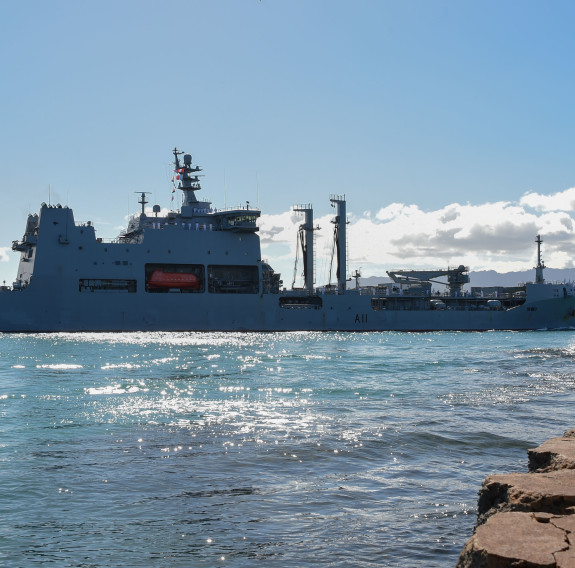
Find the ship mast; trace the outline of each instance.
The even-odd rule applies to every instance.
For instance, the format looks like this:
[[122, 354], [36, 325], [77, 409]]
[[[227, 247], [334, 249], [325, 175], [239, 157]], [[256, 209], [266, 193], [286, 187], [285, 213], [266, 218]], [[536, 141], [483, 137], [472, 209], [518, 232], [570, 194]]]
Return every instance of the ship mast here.
[[[304, 280], [304, 284], [305, 288], [308, 292], [312, 292], [314, 288], [314, 251], [313, 242], [314, 244], [313, 233], [315, 229], [313, 226], [313, 209], [311, 205], [298, 205], [293, 207], [293, 212], [305, 213], [305, 222], [299, 227], [299, 239], [301, 242], [303, 256]], [[302, 232], [304, 236], [302, 237]]]
[[140, 199], [137, 203], [141, 204], [141, 216], [145, 216], [145, 206], [148, 202], [145, 196], [151, 192], [133, 192], [140, 195]]
[[[199, 202], [195, 195], [195, 191], [202, 190], [197, 172], [201, 171], [201, 167], [192, 165], [192, 155], [173, 149], [174, 158], [175, 172], [180, 180], [177, 188], [184, 192], [184, 201], [182, 207], [182, 214], [184, 214], [184, 208], [189, 207]], [[183, 154], [183, 165], [180, 163], [179, 156]]]
[[346, 289], [346, 281], [347, 261], [346, 254], [347, 250], [346, 229], [347, 220], [346, 217], [346, 203], [345, 196], [340, 196], [334, 195], [330, 197], [331, 205], [336, 207], [336, 216], [333, 222], [335, 226], [334, 231], [335, 242], [337, 254], [337, 269], [336, 273], [338, 285], [338, 293], [343, 294]]
[[535, 242], [537, 243], [537, 264], [535, 268], [536, 272], [536, 280], [535, 278], [536, 283], [544, 283], [545, 281], [543, 274], [543, 270], [545, 267], [544, 263], [541, 257], [541, 244], [543, 242], [539, 234], [538, 236], [537, 234]]

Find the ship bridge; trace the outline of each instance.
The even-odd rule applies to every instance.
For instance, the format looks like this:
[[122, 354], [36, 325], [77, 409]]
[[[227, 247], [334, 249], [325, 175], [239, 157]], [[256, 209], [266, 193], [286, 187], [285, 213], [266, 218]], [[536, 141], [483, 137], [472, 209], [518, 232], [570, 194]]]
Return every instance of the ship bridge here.
[[236, 232], [255, 232], [259, 230], [256, 223], [260, 215], [259, 209], [250, 208], [249, 202], [246, 202], [245, 208], [236, 208], [222, 211], [218, 211], [214, 214], [218, 217], [218, 221], [217, 225], [220, 230], [226, 230]]

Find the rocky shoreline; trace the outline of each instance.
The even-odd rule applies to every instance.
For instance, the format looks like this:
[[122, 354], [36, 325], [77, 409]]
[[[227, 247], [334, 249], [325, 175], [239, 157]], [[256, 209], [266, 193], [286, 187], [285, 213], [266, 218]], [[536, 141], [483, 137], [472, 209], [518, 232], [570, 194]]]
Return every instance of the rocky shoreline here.
[[493, 475], [486, 478], [479, 492], [478, 507], [478, 519], [474, 534], [466, 544], [459, 557], [457, 568], [502, 568], [506, 567], [525, 568], [575, 568], [575, 428], [564, 433], [562, 437], [552, 438], [536, 448], [528, 450], [528, 465], [529, 473]]

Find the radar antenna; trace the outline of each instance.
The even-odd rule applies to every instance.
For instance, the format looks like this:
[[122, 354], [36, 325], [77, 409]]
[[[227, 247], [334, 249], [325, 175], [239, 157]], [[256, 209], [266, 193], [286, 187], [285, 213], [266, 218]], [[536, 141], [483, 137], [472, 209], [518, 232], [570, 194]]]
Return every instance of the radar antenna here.
[[[203, 168], [192, 164], [192, 157], [190, 154], [180, 151], [176, 147], [173, 150], [176, 179], [180, 180], [178, 184], [178, 189], [182, 190], [184, 194], [183, 208], [195, 206], [199, 202], [195, 195], [195, 191], [199, 191], [201, 187], [198, 174]], [[180, 163], [179, 156], [183, 154], [183, 164]]]
[[178, 151], [177, 147], [176, 146], [173, 150], [175, 167], [176, 169], [180, 169], [179, 159], [178, 156], [184, 154], [184, 152], [182, 151]]
[[141, 215], [144, 216], [145, 214], [145, 206], [148, 202], [145, 197], [146, 195], [152, 193], [150, 192], [135, 192], [133, 193], [140, 194], [140, 201], [137, 202], [142, 205], [141, 206]]

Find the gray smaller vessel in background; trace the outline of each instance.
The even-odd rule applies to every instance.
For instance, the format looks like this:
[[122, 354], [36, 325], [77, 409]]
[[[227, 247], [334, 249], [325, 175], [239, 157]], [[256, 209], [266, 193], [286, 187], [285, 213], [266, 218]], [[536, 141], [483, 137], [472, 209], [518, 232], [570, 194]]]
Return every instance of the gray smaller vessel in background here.
[[[160, 216], [160, 207], [154, 204], [151, 215], [146, 213], [146, 193], [141, 193], [141, 212], [130, 219], [127, 230], [109, 243], [97, 237], [92, 223], [76, 224], [72, 208], [42, 204], [38, 214], [29, 214], [22, 239], [13, 242], [12, 249], [20, 253], [19, 272], [13, 285], [0, 288], [0, 332], [20, 332], [177, 330], [182, 331], [466, 331], [560, 329], [575, 326], [575, 292], [572, 283], [546, 283], [541, 255], [541, 238], [537, 236], [537, 263], [534, 282], [512, 287], [463, 288], [470, 280], [465, 266], [444, 270], [400, 270], [387, 272], [393, 282], [376, 286], [359, 287], [359, 272], [355, 272], [356, 287], [347, 289], [346, 202], [344, 195], [329, 198], [337, 211], [333, 220], [336, 281], [316, 288], [314, 272], [313, 210], [310, 204], [293, 208], [305, 217], [299, 231], [304, 273], [304, 288], [285, 290], [279, 274], [262, 259], [257, 221], [261, 211], [249, 205], [217, 210], [210, 202], [198, 199], [200, 167], [192, 163], [192, 156], [174, 149], [174, 168], [183, 196], [181, 208]], [[445, 294], [432, 294], [432, 285], [440, 277], [447, 278]]]

